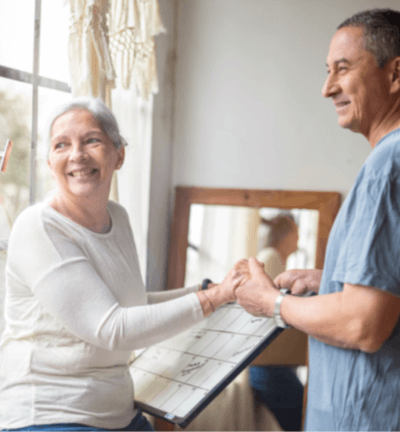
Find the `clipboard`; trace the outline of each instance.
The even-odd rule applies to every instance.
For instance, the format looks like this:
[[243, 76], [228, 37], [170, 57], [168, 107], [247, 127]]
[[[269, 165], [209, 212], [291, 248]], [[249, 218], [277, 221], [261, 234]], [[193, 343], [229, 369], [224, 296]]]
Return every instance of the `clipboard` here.
[[251, 315], [234, 302], [218, 308], [216, 312], [185, 332], [143, 350], [131, 364], [130, 371], [134, 385], [136, 407], [149, 414], [184, 428], [284, 330], [277, 326], [273, 318], [258, 317]]

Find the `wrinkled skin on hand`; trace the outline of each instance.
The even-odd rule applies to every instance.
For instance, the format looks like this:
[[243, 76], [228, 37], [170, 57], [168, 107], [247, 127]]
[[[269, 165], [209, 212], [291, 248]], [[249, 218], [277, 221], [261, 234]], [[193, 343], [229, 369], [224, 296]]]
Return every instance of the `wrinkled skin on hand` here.
[[248, 264], [247, 260], [243, 259], [237, 262], [228, 273], [224, 279], [219, 285], [215, 285], [208, 288], [215, 289], [217, 286], [228, 298], [227, 302], [232, 302], [236, 301], [235, 290], [244, 280], [250, 273]]
[[292, 270], [289, 270], [282, 273], [275, 278], [274, 283], [278, 289], [285, 288], [290, 290], [292, 294], [297, 295], [301, 295], [306, 293], [309, 291], [313, 291], [318, 293], [322, 275], [322, 270], [314, 269], [296, 269]]
[[263, 269], [263, 265], [254, 258], [250, 258], [248, 261], [248, 273], [243, 273], [243, 279], [235, 291], [238, 304], [242, 306], [247, 312], [257, 316], [272, 316], [274, 308], [274, 304], [279, 292], [276, 288], [271, 278], [267, 275]]

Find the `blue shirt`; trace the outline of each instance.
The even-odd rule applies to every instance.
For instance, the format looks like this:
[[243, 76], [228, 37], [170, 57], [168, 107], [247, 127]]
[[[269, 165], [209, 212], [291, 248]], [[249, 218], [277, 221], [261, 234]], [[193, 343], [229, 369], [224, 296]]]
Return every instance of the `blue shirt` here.
[[[342, 291], [344, 283], [370, 285], [400, 297], [400, 128], [385, 136], [373, 150], [362, 168], [350, 193], [337, 216], [329, 238], [320, 290], [320, 295]], [[310, 338], [308, 403], [305, 430], [400, 430], [400, 327], [398, 322], [391, 336], [376, 353], [371, 354], [355, 350], [338, 348]]]

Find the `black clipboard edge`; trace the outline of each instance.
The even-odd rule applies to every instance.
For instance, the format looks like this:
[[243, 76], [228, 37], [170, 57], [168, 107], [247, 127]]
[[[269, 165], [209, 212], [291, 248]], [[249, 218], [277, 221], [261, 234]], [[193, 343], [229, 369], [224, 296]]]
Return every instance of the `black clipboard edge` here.
[[188, 426], [190, 422], [194, 420], [200, 412], [216, 398], [240, 373], [255, 360], [255, 359], [264, 349], [284, 331], [284, 328], [276, 327], [269, 335], [265, 337], [257, 348], [248, 355], [245, 360], [235, 366], [235, 368], [231, 371], [227, 377], [214, 387], [204, 399], [204, 400], [194, 407], [192, 411], [185, 417], [176, 417], [170, 418], [171, 414], [135, 400], [135, 405], [148, 414], [177, 425], [182, 428]]

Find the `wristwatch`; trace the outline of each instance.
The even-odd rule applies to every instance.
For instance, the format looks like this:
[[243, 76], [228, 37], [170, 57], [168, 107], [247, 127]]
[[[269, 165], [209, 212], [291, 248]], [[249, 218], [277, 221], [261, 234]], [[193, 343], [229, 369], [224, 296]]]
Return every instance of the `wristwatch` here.
[[278, 327], [282, 328], [286, 328], [291, 327], [282, 319], [280, 310], [281, 308], [281, 303], [283, 299], [290, 291], [287, 289], [282, 289], [280, 290], [281, 294], [276, 299], [273, 313], [273, 317]]
[[208, 288], [208, 284], [210, 283], [214, 283], [209, 279], [205, 279], [202, 281], [201, 290], [207, 290]]

